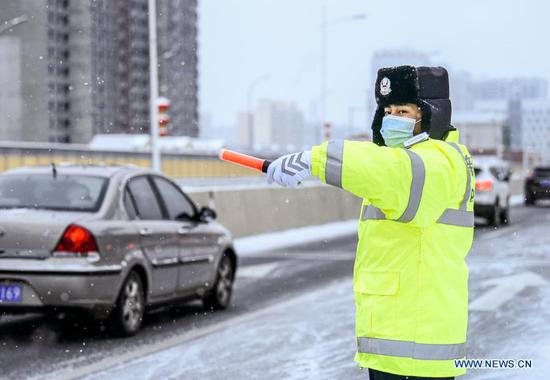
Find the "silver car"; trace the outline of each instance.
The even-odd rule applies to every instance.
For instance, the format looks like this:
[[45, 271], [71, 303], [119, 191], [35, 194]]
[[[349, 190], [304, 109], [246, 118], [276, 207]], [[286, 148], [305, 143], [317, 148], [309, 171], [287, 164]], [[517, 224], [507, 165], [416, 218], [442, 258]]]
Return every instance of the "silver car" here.
[[508, 224], [510, 221], [510, 208], [511, 188], [510, 183], [512, 172], [510, 165], [505, 161], [493, 156], [473, 156], [475, 175], [475, 187], [476, 191], [474, 209], [475, 215], [486, 218], [490, 225], [497, 226], [500, 224]]
[[132, 335], [140, 329], [146, 307], [199, 297], [208, 309], [224, 309], [229, 305], [237, 264], [231, 236], [227, 229], [215, 222], [215, 212], [205, 207], [199, 210], [186, 194], [173, 182], [164, 176], [141, 168], [119, 166], [54, 165], [10, 170], [0, 175], [0, 315], [33, 311], [87, 311], [97, 318], [109, 317], [121, 335]]

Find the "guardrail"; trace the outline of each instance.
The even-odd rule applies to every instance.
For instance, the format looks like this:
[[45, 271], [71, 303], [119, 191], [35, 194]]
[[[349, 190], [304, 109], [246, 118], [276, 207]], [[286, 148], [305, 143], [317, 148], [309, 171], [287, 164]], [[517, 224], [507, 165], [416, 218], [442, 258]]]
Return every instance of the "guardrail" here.
[[[150, 152], [142, 152], [99, 150], [88, 149], [85, 145], [50, 143], [22, 143], [0, 142], [0, 172], [23, 166], [49, 165], [53, 162], [57, 164], [64, 162], [84, 164], [103, 164], [107, 165], [130, 164], [142, 167], [151, 168]], [[191, 152], [187, 153], [162, 153], [162, 172], [174, 178], [198, 178], [252, 176], [257, 176], [261, 174], [253, 170], [226, 163], [219, 160], [216, 153], [204, 153]]]

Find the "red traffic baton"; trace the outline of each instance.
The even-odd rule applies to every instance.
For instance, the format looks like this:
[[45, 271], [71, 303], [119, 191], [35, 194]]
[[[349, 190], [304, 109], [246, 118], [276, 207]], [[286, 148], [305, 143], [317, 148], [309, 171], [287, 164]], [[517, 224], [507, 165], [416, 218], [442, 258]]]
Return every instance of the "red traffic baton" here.
[[250, 168], [266, 173], [271, 161], [244, 154], [226, 149], [222, 149], [219, 154], [219, 158], [224, 161], [229, 162]]

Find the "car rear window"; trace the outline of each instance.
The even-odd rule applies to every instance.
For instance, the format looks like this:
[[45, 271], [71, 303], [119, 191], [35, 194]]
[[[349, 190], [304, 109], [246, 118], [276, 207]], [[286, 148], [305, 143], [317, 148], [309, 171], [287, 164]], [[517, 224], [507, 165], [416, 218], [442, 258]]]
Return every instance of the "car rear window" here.
[[107, 178], [89, 176], [71, 175], [64, 175], [58, 174], [55, 178], [52, 174], [46, 175], [31, 174], [21, 175], [0, 175], [0, 208], [34, 208], [67, 211], [77, 211], [94, 212], [100, 208], [108, 183]]
[[547, 168], [543, 169], [535, 169], [535, 176], [540, 177], [546, 177], [550, 178], [550, 169], [546, 169]]

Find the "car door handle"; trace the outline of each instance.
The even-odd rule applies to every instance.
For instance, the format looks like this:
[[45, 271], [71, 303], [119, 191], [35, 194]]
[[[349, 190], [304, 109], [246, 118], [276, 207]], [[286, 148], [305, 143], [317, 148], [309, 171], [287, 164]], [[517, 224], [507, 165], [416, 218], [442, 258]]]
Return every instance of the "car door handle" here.
[[181, 226], [177, 229], [177, 233], [183, 235], [183, 234], [187, 234], [190, 231], [191, 227], [185, 226]]
[[143, 228], [142, 230], [141, 228], [139, 232], [141, 236], [148, 236], [152, 235], [152, 230], [149, 228]]

